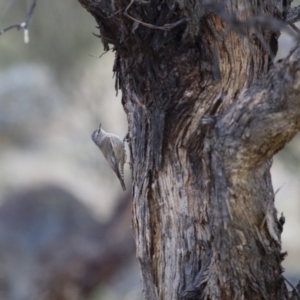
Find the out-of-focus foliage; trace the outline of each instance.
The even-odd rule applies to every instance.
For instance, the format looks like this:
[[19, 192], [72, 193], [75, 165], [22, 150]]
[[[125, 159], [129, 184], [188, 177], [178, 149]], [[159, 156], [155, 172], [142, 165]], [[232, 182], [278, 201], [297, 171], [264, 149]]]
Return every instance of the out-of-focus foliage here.
[[[21, 62], [45, 64], [49, 64], [56, 73], [56, 75], [72, 76], [72, 70], [79, 70], [83, 65], [83, 61], [87, 61], [89, 52], [95, 47], [100, 55], [102, 47], [100, 42], [93, 37], [92, 32], [97, 32], [96, 24], [92, 17], [83, 9], [77, 1], [68, 0], [62, 1], [54, 1], [38, 0], [34, 14], [29, 26], [29, 31], [30, 41], [29, 45], [23, 44], [23, 31], [12, 30], [1, 37], [0, 42], [1, 48], [0, 67], [6, 67]], [[9, 25], [25, 21], [26, 13], [32, 1], [30, 0], [0, 0], [0, 26], [3, 28]]]
[[[0, 36], [0, 188], [0, 203], [8, 196], [29, 188], [35, 188], [52, 185], [71, 191], [91, 212], [99, 220], [109, 222], [122, 190], [116, 177], [98, 149], [91, 141], [91, 133], [101, 122], [104, 129], [124, 137], [127, 131], [126, 119], [120, 100], [120, 95], [116, 98], [112, 68], [115, 53], [110, 52], [99, 58], [103, 52], [100, 40], [91, 33], [98, 33], [94, 19], [82, 8], [78, 2], [73, 0], [55, 1], [38, 0], [29, 28], [30, 44], [24, 44], [22, 31], [12, 30]], [[115, 278], [128, 284], [115, 290], [113, 294], [109, 293], [110, 287], [101, 286], [92, 299], [116, 300], [137, 291], [139, 296], [142, 291], [131, 283], [139, 281], [137, 265], [129, 256], [127, 268], [137, 270], [130, 276], [124, 272]], [[0, 28], [25, 21], [27, 9], [31, 6], [31, 0], [0, 0]], [[128, 188], [130, 184], [129, 168], [127, 164], [125, 174]], [[128, 220], [124, 225], [124, 230], [131, 228]], [[127, 281], [122, 280], [122, 274], [126, 276]], [[22, 300], [18, 298], [2, 300]], [[7, 232], [8, 236], [14, 232]], [[35, 216], [29, 216], [34, 220]]]
[[[300, 165], [300, 135], [298, 134], [286, 147], [275, 156], [272, 171], [272, 175], [274, 191], [279, 190], [275, 197], [276, 206], [279, 216], [282, 211], [286, 218], [286, 222], [284, 226], [284, 230], [282, 234], [282, 250], [288, 252], [288, 255], [283, 262], [283, 265], [286, 271], [285, 275], [295, 284], [299, 281], [300, 273], [300, 268], [298, 263], [300, 259], [300, 242], [299, 238], [300, 222], [299, 216], [300, 208], [300, 187], [299, 183]], [[280, 35], [279, 44], [279, 48], [277, 56], [278, 59], [285, 57], [290, 50], [295, 45], [295, 41], [291, 36], [284, 32]], [[298, 0], [293, 1], [293, 6], [300, 5], [300, 1]], [[299, 22], [295, 24], [299, 27]]]
[[[120, 97], [115, 97], [112, 69], [114, 54], [110, 52], [99, 58], [103, 52], [100, 40], [92, 35], [92, 31], [97, 32], [95, 21], [80, 5], [77, 1], [51, 1], [39, 0], [29, 27], [30, 44], [23, 44], [23, 33], [16, 30], [9, 31], [0, 37], [0, 46], [1, 50], [0, 61], [0, 161], [2, 165], [0, 176], [1, 194], [32, 184], [40, 184], [44, 182], [53, 181], [72, 189], [92, 205], [97, 204], [97, 210], [107, 213], [112, 209], [114, 200], [104, 204], [96, 202], [100, 192], [114, 199], [121, 191], [116, 180], [107, 163], [90, 139], [91, 132], [102, 122], [104, 128], [121, 136], [126, 134], [126, 118], [120, 103]], [[31, 1], [9, 0], [0, 0], [0, 23], [2, 27], [23, 21]]]
[[[94, 219], [91, 212], [72, 195], [63, 189], [52, 186], [42, 188], [24, 190], [7, 198], [0, 208], [0, 300], [7, 300], [81, 300], [91, 296], [96, 299], [105, 294], [105, 285], [109, 284], [113, 277], [119, 277], [120, 284], [114, 284], [115, 299], [121, 299], [120, 295], [130, 295], [134, 292], [141, 292], [137, 273], [137, 263], [134, 259], [134, 243], [130, 227], [124, 227], [124, 222], [129, 224], [131, 215], [131, 203], [130, 198], [124, 197], [116, 210], [113, 219], [107, 222], [100, 222]], [[114, 296], [103, 296], [100, 299], [114, 299]], [[124, 271], [130, 272], [130, 276], [126, 276]], [[95, 290], [99, 291], [93, 296]]]

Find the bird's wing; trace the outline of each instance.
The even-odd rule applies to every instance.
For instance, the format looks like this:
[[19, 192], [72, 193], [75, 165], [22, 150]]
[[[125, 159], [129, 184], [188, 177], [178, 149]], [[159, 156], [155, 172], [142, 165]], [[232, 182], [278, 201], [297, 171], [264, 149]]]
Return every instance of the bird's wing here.
[[104, 156], [109, 163], [110, 167], [116, 172], [116, 158], [115, 153], [114, 151], [112, 142], [110, 137], [108, 137], [104, 139], [101, 144], [101, 148], [100, 148]]
[[[124, 176], [123, 169], [124, 161], [122, 161], [120, 160], [123, 159], [124, 148], [123, 150], [124, 146], [123, 142], [117, 137], [116, 139], [114, 136], [110, 137], [112, 148], [113, 149], [114, 149], [119, 149], [118, 153], [115, 153], [114, 150], [113, 151], [112, 150], [115, 161], [117, 160], [117, 164], [115, 164], [115, 168], [113, 168], [122, 186], [123, 190], [127, 190], [126, 189], [124, 181]], [[122, 158], [120, 156], [121, 153], [122, 157]]]
[[[123, 151], [121, 151], [122, 147], [122, 141], [121, 144], [117, 137], [116, 139], [114, 136], [110, 136], [112, 137], [108, 137], [110, 138], [110, 142], [112, 149], [113, 154], [114, 162], [117, 162], [119, 165], [120, 161], [121, 157], [120, 158], [120, 153], [123, 153]], [[117, 152], [114, 151], [117, 150]]]

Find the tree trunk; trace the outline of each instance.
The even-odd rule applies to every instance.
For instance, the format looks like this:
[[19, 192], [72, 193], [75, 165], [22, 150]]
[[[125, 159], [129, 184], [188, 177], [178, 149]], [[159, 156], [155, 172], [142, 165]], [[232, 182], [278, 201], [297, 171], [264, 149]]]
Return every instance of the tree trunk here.
[[101, 0], [79, 0], [93, 15], [99, 25], [102, 41], [107, 50], [109, 43], [113, 44], [116, 55], [114, 70], [117, 74], [115, 87], [122, 89], [122, 102], [128, 117], [130, 154], [132, 166], [133, 223], [138, 257], [142, 273], [144, 298], [165, 300], [182, 299], [289, 299], [282, 275], [281, 231], [283, 222], [277, 219], [270, 173], [272, 156], [290, 140], [299, 129], [300, 51], [297, 47], [289, 57], [280, 63], [274, 63], [279, 32], [289, 8], [289, 1], [270, 0], [261, 2], [252, 0], [213, 1], [153, 0], [149, 1]]

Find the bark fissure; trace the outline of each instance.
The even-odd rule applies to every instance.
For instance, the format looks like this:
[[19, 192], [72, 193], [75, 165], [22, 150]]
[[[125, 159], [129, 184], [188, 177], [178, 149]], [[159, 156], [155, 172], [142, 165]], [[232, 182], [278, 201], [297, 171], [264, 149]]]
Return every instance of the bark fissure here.
[[[122, 102], [128, 117], [130, 155], [132, 166], [133, 224], [135, 233], [137, 252], [142, 274], [144, 298], [165, 300], [186, 299], [288, 299], [280, 265], [282, 258], [280, 236], [282, 226], [277, 218], [270, 174], [272, 156], [290, 140], [300, 128], [299, 103], [300, 79], [299, 46], [282, 62], [275, 64], [273, 58], [277, 50], [277, 39], [285, 17], [289, 18], [289, 2], [270, 0], [264, 2], [237, 0], [220, 2], [153, 0], [147, 2], [118, 0], [79, 0], [93, 15], [98, 23], [105, 48], [111, 43], [117, 53], [114, 69], [116, 76], [116, 87], [122, 89]], [[177, 26], [165, 30], [150, 28], [149, 24], [160, 27], [177, 22]], [[128, 16], [123, 14], [127, 7]]]
[[271, 70], [263, 83], [255, 85], [243, 93], [239, 98], [220, 119], [218, 126], [220, 127], [220, 136], [224, 136], [224, 147], [229, 149], [228, 165], [237, 169], [239, 168], [243, 170], [252, 168], [262, 163], [270, 158], [286, 144], [296, 133], [300, 128], [300, 107], [299, 103], [300, 99], [299, 95], [300, 89], [300, 49], [296, 48], [285, 60], [279, 63]]

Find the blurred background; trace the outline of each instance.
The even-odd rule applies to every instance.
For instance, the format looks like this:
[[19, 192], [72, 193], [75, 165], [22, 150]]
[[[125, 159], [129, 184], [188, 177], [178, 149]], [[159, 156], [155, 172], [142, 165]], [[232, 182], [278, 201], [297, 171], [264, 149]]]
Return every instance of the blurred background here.
[[[0, 300], [123, 300], [138, 300], [142, 299], [139, 271], [135, 257], [134, 242], [131, 229], [130, 172], [129, 165], [124, 166], [127, 192], [123, 193], [119, 182], [100, 152], [91, 141], [90, 135], [102, 122], [103, 129], [123, 137], [127, 134], [126, 116], [121, 105], [120, 94], [116, 96], [112, 71], [114, 52], [104, 54], [100, 40], [91, 33], [99, 33], [93, 18], [75, 0], [53, 1], [39, 0], [29, 27], [29, 44], [24, 43], [22, 31], [12, 30], [0, 36], [0, 253]], [[274, 190], [281, 188], [276, 197], [276, 207], [286, 218], [283, 235], [283, 250], [289, 254], [284, 261], [285, 275], [294, 284], [300, 279], [300, 205], [299, 201], [300, 139], [299, 135], [275, 157], [272, 171]], [[32, 0], [0, 0], [0, 29], [25, 20], [26, 14]], [[285, 57], [295, 41], [284, 32], [280, 38], [279, 58]]]

